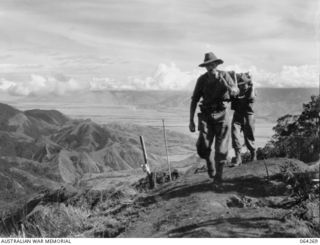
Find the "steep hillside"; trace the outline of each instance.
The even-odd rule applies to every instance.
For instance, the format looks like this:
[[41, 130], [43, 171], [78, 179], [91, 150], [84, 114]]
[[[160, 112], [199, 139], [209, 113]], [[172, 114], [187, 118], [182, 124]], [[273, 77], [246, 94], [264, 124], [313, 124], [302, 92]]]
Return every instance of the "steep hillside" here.
[[1, 110], [0, 118], [0, 124], [1, 128], [5, 127], [8, 123], [8, 120], [17, 114], [21, 112], [20, 111], [6, 104], [0, 103], [0, 112]]
[[25, 199], [29, 198], [33, 194], [44, 190], [51, 189], [59, 188], [61, 184], [59, 182], [59, 178], [52, 170], [52, 166], [23, 158], [15, 157], [0, 157], [0, 174], [1, 178], [0, 193], [1, 197], [0, 206], [1, 211], [11, 208], [11, 204], [14, 203], [18, 206], [25, 202]]
[[[58, 186], [68, 184], [76, 186], [88, 175], [103, 174], [118, 171], [141, 171], [141, 165], [143, 161], [142, 153], [139, 139], [139, 135], [146, 135], [146, 142], [148, 150], [148, 161], [153, 169], [160, 168], [165, 163], [163, 143], [159, 140], [162, 136], [162, 130], [130, 125], [124, 126], [113, 124], [103, 126], [88, 120], [72, 120], [55, 110], [38, 110], [20, 111], [3, 103], [0, 108], [4, 110], [1, 118], [0, 139], [0, 152], [2, 163], [0, 170], [1, 176], [5, 182], [2, 186], [1, 193], [5, 196], [4, 203], [14, 202], [40, 190], [56, 188]], [[180, 148], [180, 152], [188, 152], [192, 143], [188, 137], [173, 133], [168, 133], [169, 140], [173, 142], [184, 142]], [[10, 195], [11, 191], [15, 195]]]
[[[147, 134], [147, 138], [151, 140], [146, 142], [152, 146], [147, 150], [150, 152], [149, 157], [150, 164], [153, 166], [158, 166], [165, 161], [161, 157], [161, 152], [159, 149], [158, 140], [155, 142], [150, 139], [153, 137], [159, 138], [162, 132], [159, 130], [155, 131], [146, 127], [140, 127], [131, 125], [124, 126], [112, 124], [101, 126], [89, 120], [84, 120], [65, 127], [52, 136], [51, 139], [67, 151], [81, 153], [86, 152], [90, 158], [88, 161], [94, 161], [99, 167], [101, 171], [116, 170], [125, 170], [139, 168], [143, 161], [139, 139], [139, 135]], [[81, 164], [85, 164], [86, 160], [83, 159]], [[152, 132], [151, 136], [148, 132]], [[178, 136], [174, 136], [174, 138], [178, 138]]]
[[0, 131], [0, 155], [3, 156], [17, 156], [26, 158], [31, 159], [33, 154], [37, 149], [37, 147], [34, 143], [34, 139], [31, 137], [24, 134], [18, 133], [8, 132], [4, 131]]
[[50, 111], [43, 110], [39, 110], [25, 111], [27, 112], [20, 111], [15, 108], [5, 104], [0, 104], [0, 130], [8, 132], [13, 132], [27, 135], [35, 139], [43, 135], [47, 135], [54, 132], [58, 127], [65, 123], [69, 120], [66, 116], [57, 111], [50, 110]]
[[[146, 146], [147, 150], [153, 154], [159, 154], [165, 157], [165, 152], [163, 130], [161, 127], [148, 127], [136, 125], [125, 123], [110, 123], [105, 126], [119, 135], [123, 135], [118, 139], [131, 144], [140, 145], [138, 136], [140, 135], [144, 136]], [[169, 130], [167, 130], [167, 141], [169, 149], [168, 149], [170, 154], [184, 154], [189, 153], [194, 151], [195, 140], [184, 134]]]
[[86, 120], [81, 122], [73, 124], [60, 130], [54, 135], [53, 134], [52, 140], [63, 147], [69, 149], [81, 151], [87, 151], [87, 152], [99, 150], [114, 139], [111, 138], [110, 132], [104, 129], [99, 125], [89, 120]]
[[55, 110], [43, 110], [35, 109], [33, 110], [29, 110], [25, 111], [25, 113], [28, 117], [32, 117], [39, 120], [45, 121], [46, 123], [55, 125], [59, 126], [64, 124], [70, 119], [64, 115], [60, 112]]

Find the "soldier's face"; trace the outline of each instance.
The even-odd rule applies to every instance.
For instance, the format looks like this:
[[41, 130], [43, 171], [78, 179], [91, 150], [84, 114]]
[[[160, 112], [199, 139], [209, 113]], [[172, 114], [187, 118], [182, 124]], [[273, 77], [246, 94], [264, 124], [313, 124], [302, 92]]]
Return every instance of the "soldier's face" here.
[[206, 67], [207, 71], [211, 71], [215, 70], [218, 65], [216, 62], [215, 62], [208, 64]]
[[248, 88], [248, 84], [246, 83], [240, 86], [244, 89], [247, 89]]
[[246, 91], [249, 87], [249, 86], [246, 82], [245, 84], [239, 85], [239, 89], [243, 91]]

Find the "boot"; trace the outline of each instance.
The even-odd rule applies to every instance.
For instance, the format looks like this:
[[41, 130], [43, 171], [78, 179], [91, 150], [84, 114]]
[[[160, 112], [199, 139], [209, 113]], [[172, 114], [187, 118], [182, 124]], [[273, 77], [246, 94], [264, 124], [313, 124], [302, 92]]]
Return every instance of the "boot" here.
[[219, 184], [223, 183], [222, 182], [222, 176], [223, 172], [224, 162], [217, 162], [216, 164], [215, 162], [216, 172], [214, 178], [214, 183]]
[[212, 186], [214, 191], [219, 193], [224, 191], [223, 184], [222, 185], [222, 180], [223, 168], [224, 162], [219, 162], [215, 164], [216, 168], [216, 173], [213, 180], [213, 186]]
[[214, 175], [215, 171], [213, 170], [212, 163], [210, 160], [211, 159], [207, 159], [206, 161], [208, 174], [209, 178], [213, 179], [214, 177]]
[[254, 151], [251, 151], [251, 161], [256, 161], [257, 159], [257, 157], [256, 150], [252, 150]]
[[235, 154], [236, 152], [236, 155], [235, 164], [232, 166], [236, 167], [242, 165], [242, 161], [241, 154], [240, 150], [236, 150]]
[[214, 177], [214, 172], [211, 170], [212, 171], [208, 170], [208, 174], [209, 178], [213, 179]]

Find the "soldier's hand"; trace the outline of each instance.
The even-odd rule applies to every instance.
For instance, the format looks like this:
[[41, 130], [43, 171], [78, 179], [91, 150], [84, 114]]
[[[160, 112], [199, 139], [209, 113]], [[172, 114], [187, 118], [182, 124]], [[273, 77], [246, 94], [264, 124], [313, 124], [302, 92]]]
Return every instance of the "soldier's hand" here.
[[231, 87], [230, 91], [230, 95], [233, 97], [235, 97], [240, 94], [238, 93], [240, 92], [238, 88], [239, 87]]
[[195, 132], [195, 125], [194, 121], [190, 121], [189, 126], [190, 133], [191, 132]]

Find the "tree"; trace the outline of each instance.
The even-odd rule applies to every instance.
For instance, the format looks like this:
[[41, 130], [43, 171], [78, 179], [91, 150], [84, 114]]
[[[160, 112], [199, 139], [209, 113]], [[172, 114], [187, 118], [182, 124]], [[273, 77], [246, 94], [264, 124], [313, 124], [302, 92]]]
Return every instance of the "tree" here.
[[272, 157], [285, 157], [296, 158], [306, 162], [310, 162], [319, 159], [320, 147], [319, 129], [320, 123], [320, 96], [312, 96], [311, 101], [303, 105], [303, 112], [299, 115], [289, 115], [289, 114], [279, 118], [276, 125], [273, 129], [275, 132], [271, 140], [263, 149], [259, 149], [258, 154], [261, 158]]

